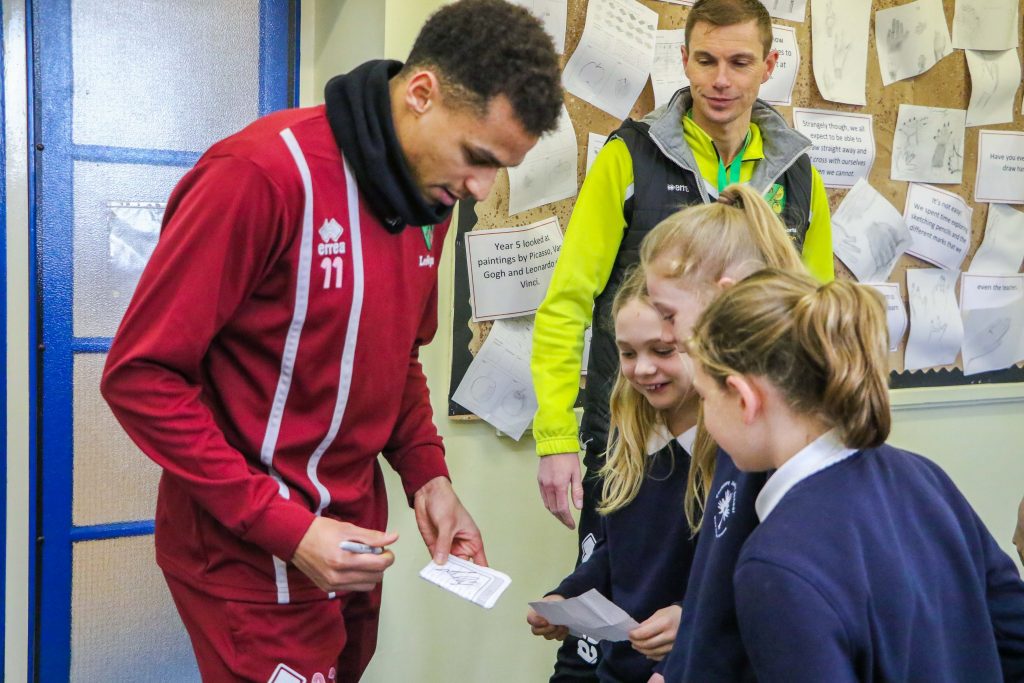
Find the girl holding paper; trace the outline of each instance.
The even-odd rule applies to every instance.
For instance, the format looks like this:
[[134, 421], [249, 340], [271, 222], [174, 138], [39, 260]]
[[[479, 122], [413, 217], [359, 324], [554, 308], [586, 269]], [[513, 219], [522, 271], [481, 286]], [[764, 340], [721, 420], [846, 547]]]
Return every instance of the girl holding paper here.
[[1016, 569], [946, 474], [926, 458], [885, 445], [890, 425], [885, 304], [874, 290], [841, 280], [823, 286], [804, 275], [764, 270], [727, 289], [699, 318], [686, 348], [695, 365], [694, 383], [703, 400], [706, 428], [743, 472], [775, 471], [756, 497], [757, 526], [743, 545], [732, 577], [739, 628], [758, 681], [854, 681], [877, 680], [968, 681], [1024, 680], [1024, 588]]
[[[591, 554], [545, 598], [552, 601], [577, 596], [595, 588], [641, 623], [629, 635], [630, 641], [601, 643], [602, 655], [597, 672], [600, 681], [648, 683], [657, 663], [671, 650], [680, 618], [682, 599], [696, 541], [691, 535], [681, 506], [697, 419], [697, 399], [692, 387], [689, 361], [679, 353], [670, 328], [645, 296], [643, 272], [634, 270], [618, 290], [613, 305], [615, 336], [621, 367], [610, 397], [612, 435], [610, 451], [600, 473], [603, 481], [600, 507], [603, 535]], [[527, 618], [534, 634], [561, 641], [569, 633], [565, 627], [552, 625], [531, 609]]]

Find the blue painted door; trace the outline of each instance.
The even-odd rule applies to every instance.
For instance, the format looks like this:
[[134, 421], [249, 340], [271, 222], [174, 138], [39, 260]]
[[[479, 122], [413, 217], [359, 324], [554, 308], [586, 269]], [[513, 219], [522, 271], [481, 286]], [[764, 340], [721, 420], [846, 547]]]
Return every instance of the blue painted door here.
[[34, 669], [38, 681], [193, 681], [199, 679], [185, 634], [153, 558], [152, 523], [158, 469], [129, 442], [99, 395], [99, 379], [107, 350], [157, 236], [164, 204], [173, 186], [210, 144], [265, 113], [291, 105], [294, 91], [297, 10], [295, 0], [34, 0], [31, 4], [34, 72], [36, 237], [39, 326], [40, 427], [36, 479], [38, 483]]

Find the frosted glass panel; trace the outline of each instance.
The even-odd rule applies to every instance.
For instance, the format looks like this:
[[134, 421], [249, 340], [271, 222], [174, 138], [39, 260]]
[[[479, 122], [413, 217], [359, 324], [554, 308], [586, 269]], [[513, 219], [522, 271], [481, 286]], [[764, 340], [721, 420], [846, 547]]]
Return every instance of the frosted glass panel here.
[[189, 169], [180, 167], [86, 162], [75, 162], [73, 171], [74, 195], [74, 335], [81, 337], [112, 337], [124, 314], [145, 262], [156, 242], [162, 209], [175, 184]]
[[114, 681], [120, 683], [197, 683], [200, 679], [187, 635], [175, 609], [162, 575], [155, 563], [152, 536], [145, 536], [76, 543], [73, 552], [71, 623], [71, 683], [90, 683]]
[[258, 116], [259, 0], [120, 0], [72, 0], [73, 140], [76, 144], [201, 151], [212, 143], [244, 126]]
[[138, 449], [119, 425], [99, 392], [99, 383], [106, 356], [99, 354], [77, 354], [74, 363], [74, 415], [73, 521], [76, 526], [153, 519], [160, 468]]

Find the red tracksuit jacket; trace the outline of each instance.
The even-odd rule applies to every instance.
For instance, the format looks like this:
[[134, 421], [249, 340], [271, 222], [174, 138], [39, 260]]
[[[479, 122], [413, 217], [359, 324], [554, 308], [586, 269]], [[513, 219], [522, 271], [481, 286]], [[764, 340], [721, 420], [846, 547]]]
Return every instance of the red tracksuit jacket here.
[[442, 445], [435, 427], [417, 351], [436, 332], [437, 263], [448, 224], [390, 234], [361, 203], [357, 185], [345, 167], [321, 106], [273, 113], [212, 147], [177, 185], [168, 202], [160, 240], [142, 276], [108, 357], [101, 390], [121, 423], [140, 448], [164, 469], [156, 505], [157, 562], [166, 572], [212, 595], [235, 600], [283, 602], [325, 598], [326, 594], [287, 562], [317, 513], [378, 530], [386, 527], [387, 505], [377, 454], [382, 453], [401, 477], [408, 497], [430, 479], [447, 474]]

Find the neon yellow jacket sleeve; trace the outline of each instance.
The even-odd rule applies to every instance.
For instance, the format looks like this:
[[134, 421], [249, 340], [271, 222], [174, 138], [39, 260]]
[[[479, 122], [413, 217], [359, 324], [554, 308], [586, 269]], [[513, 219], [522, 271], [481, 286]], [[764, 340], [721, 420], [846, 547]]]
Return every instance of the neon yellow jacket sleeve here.
[[601, 149], [582, 186], [564, 236], [563, 244], [545, 297], [536, 314], [532, 345], [531, 368], [538, 406], [533, 425], [538, 456], [579, 451], [576, 417], [573, 408], [578, 395], [582, 358], [584, 330], [591, 323], [594, 301], [607, 284], [623, 237], [626, 224], [623, 209], [628, 190], [633, 182], [632, 158], [622, 140], [612, 139]]
[[828, 282], [834, 280], [834, 268], [830, 210], [828, 199], [823, 182], [817, 170], [812, 165], [812, 184], [810, 204], [811, 218], [802, 249], [802, 261], [812, 275], [822, 282]]

